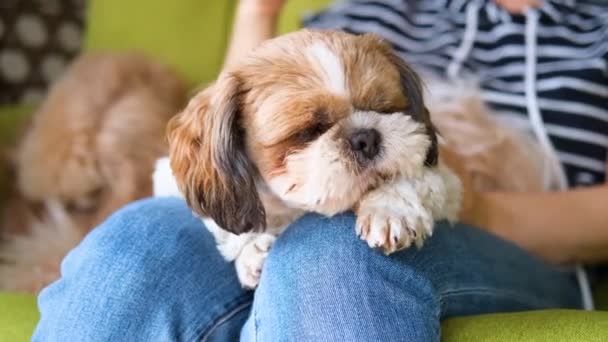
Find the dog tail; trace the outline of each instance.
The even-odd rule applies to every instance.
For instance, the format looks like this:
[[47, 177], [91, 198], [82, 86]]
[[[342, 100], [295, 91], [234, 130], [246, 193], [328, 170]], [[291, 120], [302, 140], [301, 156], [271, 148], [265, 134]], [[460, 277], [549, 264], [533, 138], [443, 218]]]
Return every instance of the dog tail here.
[[60, 264], [65, 255], [80, 242], [84, 234], [70, 219], [64, 208], [58, 202], [48, 201], [45, 205], [45, 217], [38, 219], [32, 219], [28, 221], [30, 226], [25, 228], [26, 234], [5, 234], [0, 242], [0, 290], [36, 293], [60, 277]]

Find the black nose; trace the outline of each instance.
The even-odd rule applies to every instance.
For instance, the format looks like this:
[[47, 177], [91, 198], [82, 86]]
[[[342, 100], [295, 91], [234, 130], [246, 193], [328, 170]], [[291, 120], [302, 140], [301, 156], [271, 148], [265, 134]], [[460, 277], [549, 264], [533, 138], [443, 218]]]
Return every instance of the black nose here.
[[350, 145], [352, 150], [356, 153], [368, 159], [372, 159], [378, 154], [380, 146], [381, 137], [378, 131], [374, 129], [362, 129], [354, 132], [349, 138]]

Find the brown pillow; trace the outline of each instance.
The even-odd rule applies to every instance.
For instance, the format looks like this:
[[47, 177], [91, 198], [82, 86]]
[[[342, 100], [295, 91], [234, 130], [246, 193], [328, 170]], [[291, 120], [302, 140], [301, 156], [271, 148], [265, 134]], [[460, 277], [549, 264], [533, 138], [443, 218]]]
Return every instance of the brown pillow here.
[[39, 102], [44, 95], [49, 83], [55, 79], [74, 56], [79, 52], [81, 45], [81, 39], [84, 26], [85, 0], [0, 0], [0, 105], [26, 102], [31, 103]]

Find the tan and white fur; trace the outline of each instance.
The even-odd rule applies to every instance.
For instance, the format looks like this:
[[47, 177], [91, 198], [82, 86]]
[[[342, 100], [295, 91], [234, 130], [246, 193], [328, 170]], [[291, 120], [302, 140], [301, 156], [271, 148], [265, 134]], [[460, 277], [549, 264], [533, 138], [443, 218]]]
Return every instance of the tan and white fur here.
[[138, 53], [86, 53], [77, 58], [55, 83], [35, 113], [10, 163], [15, 174], [7, 207], [0, 209], [0, 289], [36, 292], [59, 277], [59, 263], [69, 250], [76, 246], [85, 234], [122, 206], [138, 199], [152, 195], [152, 181], [150, 176], [159, 157], [167, 154], [168, 148], [164, 133], [168, 120], [182, 108], [187, 98], [187, 84], [170, 68]]
[[420, 81], [408, 65], [395, 55], [389, 46], [374, 35], [356, 36], [340, 32], [303, 30], [265, 42], [247, 57], [223, 71], [216, 82], [195, 96], [184, 111], [170, 121], [168, 131], [170, 150], [169, 160], [158, 161], [154, 179], [156, 196], [181, 195], [216, 238], [219, 250], [227, 260], [234, 261], [240, 282], [247, 288], [255, 288], [259, 280], [264, 260], [276, 237], [292, 222], [307, 211], [330, 216], [353, 209], [357, 215], [356, 232], [370, 246], [389, 254], [414, 244], [421, 246], [425, 238], [432, 234], [434, 221], [445, 218], [455, 220], [459, 211], [461, 190], [458, 178], [439, 162], [436, 132], [424, 105]]
[[493, 111], [484, 103], [480, 87], [475, 79], [448, 80], [425, 76], [425, 101], [431, 114], [432, 121], [440, 131], [442, 139], [440, 146], [458, 153], [460, 161], [471, 179], [473, 188], [478, 191], [535, 192], [546, 191], [559, 181], [559, 169], [554, 167], [551, 157], [545, 152], [534, 138], [530, 128], [515, 125], [508, 116]]

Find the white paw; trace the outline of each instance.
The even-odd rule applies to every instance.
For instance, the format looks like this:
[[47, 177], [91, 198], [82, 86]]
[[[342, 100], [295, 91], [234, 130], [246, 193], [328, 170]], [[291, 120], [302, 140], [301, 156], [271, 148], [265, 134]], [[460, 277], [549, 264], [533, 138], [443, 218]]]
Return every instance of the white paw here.
[[356, 230], [358, 236], [363, 240], [372, 248], [377, 248], [381, 250], [386, 254], [390, 254], [397, 251], [408, 247], [414, 244], [419, 247], [421, 247], [425, 238], [431, 235], [434, 223], [430, 210], [425, 209], [423, 206], [416, 202], [410, 204], [402, 199], [389, 203], [362, 203], [359, 208], [357, 215]]
[[264, 233], [257, 236], [245, 245], [235, 261], [235, 265], [238, 277], [241, 284], [244, 288], [253, 289], [257, 287], [261, 274], [264, 262], [272, 245], [276, 238], [274, 235]]

